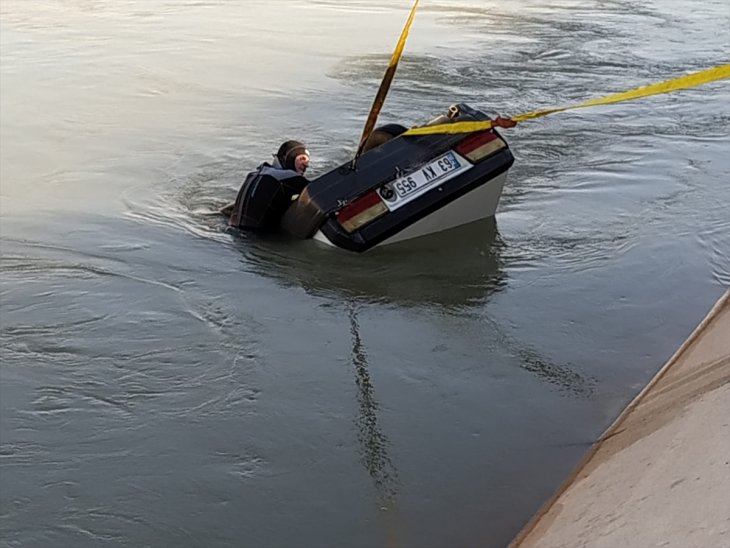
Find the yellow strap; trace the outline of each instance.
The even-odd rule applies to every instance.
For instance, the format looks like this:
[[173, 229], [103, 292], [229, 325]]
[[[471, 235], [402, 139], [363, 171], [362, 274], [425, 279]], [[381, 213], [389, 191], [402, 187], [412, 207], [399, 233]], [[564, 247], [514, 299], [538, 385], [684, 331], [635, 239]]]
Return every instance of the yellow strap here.
[[418, 5], [420, 0], [416, 0], [412, 8], [405, 26], [402, 32], [396, 47], [390, 61], [390, 66], [394, 66], [398, 64], [402, 55], [408, 35], [414, 19]]
[[[602, 98], [593, 99], [576, 105], [542, 110], [524, 113], [510, 118], [517, 122], [542, 117], [553, 113], [594, 106], [617, 103], [694, 87], [716, 81], [730, 78], [730, 63], [720, 66], [666, 81], [607, 96]], [[492, 120], [476, 122], [459, 122], [414, 128], [407, 131], [402, 135], [422, 135], [467, 133], [493, 128]]]
[[382, 80], [369, 114], [361, 136], [359, 145], [355, 157], [355, 161], [359, 157], [376, 124], [378, 117], [386, 98], [403, 52], [408, 35], [416, 14], [420, 0], [416, 0], [412, 8], [405, 26], [402, 32], [390, 61], [390, 63]]

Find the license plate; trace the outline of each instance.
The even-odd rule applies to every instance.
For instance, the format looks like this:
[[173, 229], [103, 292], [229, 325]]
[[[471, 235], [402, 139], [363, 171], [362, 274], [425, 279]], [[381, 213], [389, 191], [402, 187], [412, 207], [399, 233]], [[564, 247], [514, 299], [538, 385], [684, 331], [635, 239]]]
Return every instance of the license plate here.
[[449, 180], [473, 167], [468, 161], [453, 151], [449, 152], [439, 157], [422, 167], [381, 187], [378, 192], [389, 210], [395, 210], [431, 190], [439, 184]]

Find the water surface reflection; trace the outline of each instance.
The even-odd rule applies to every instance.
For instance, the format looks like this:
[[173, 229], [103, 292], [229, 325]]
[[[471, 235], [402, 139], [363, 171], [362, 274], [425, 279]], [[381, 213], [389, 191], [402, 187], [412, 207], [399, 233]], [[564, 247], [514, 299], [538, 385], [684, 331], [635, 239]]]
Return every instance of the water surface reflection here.
[[484, 303], [491, 294], [504, 288], [506, 279], [500, 255], [503, 247], [494, 216], [471, 224], [406, 242], [375, 248], [361, 255], [343, 251], [314, 241], [293, 242], [292, 240], [273, 236], [266, 237], [238, 231], [231, 233], [236, 247], [242, 254], [242, 265], [287, 286], [299, 286], [312, 295], [334, 297], [339, 300], [378, 303], [393, 307], [410, 306], [423, 306], [457, 310]]
[[366, 349], [361, 338], [355, 305], [349, 304], [348, 309], [352, 342], [352, 362], [356, 375], [357, 395], [359, 410], [356, 420], [362, 462], [371, 478], [377, 494], [377, 498], [384, 534], [384, 545], [390, 547], [401, 546], [398, 504], [398, 495], [399, 483], [397, 470], [389, 454], [390, 443], [387, 436], [383, 433], [378, 420], [378, 412], [379, 406], [371, 380]]
[[[402, 243], [375, 248], [362, 255], [344, 251], [313, 241], [302, 242], [271, 235], [267, 236], [234, 230], [230, 232], [234, 245], [243, 255], [242, 264], [245, 268], [275, 280], [284, 287], [299, 286], [311, 295], [354, 306], [368, 304], [376, 304], [397, 309], [410, 307], [429, 309], [438, 314], [469, 316], [486, 306], [491, 296], [507, 288], [508, 278], [505, 269], [503, 255], [509, 256], [514, 264], [525, 261], [525, 251], [507, 248], [499, 233], [495, 216], [469, 224]], [[520, 367], [556, 388], [579, 397], [588, 397], [593, 394], [595, 379], [583, 373], [578, 365], [556, 363], [508, 333], [506, 327], [486, 317], [481, 320], [489, 324], [490, 336], [496, 339], [516, 357]], [[361, 346], [358, 334], [357, 347]]]

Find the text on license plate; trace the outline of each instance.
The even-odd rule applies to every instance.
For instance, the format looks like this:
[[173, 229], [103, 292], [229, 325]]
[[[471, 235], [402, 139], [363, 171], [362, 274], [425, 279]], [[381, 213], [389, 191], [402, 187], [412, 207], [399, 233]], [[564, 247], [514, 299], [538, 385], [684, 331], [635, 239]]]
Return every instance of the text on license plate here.
[[382, 187], [379, 192], [388, 208], [393, 210], [409, 202], [427, 191], [436, 184], [450, 179], [472, 167], [469, 162], [454, 152], [450, 151], [432, 161], [428, 164]]

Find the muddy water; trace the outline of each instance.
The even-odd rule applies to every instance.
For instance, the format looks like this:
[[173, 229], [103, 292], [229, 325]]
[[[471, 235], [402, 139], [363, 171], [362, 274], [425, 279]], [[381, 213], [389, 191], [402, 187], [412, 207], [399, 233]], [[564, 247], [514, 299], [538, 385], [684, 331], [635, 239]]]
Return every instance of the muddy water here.
[[[720, 84], [628, 104], [556, 115], [505, 132], [517, 159], [495, 218], [416, 242], [357, 256], [303, 243], [230, 234], [211, 211], [234, 196], [244, 173], [268, 157], [284, 138], [304, 139], [312, 151], [314, 175], [349, 158], [409, 7], [408, 2], [260, 1], [4, 1], [0, 6], [0, 205], [2, 366], [0, 380], [0, 546], [504, 546], [644, 382], [659, 368], [730, 282], [728, 87]], [[692, 6], [670, 0], [645, 3], [565, 0], [558, 2], [424, 1], [381, 120], [419, 124], [461, 100], [493, 113], [509, 114], [578, 101], [727, 62], [730, 13], [722, 0]]]

